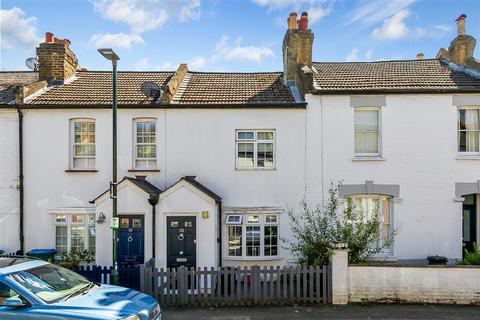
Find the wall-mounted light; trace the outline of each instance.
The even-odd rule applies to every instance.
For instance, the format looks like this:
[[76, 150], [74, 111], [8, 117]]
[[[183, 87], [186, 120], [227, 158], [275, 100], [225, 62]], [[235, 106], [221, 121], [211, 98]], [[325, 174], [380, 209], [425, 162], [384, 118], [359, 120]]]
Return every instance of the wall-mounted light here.
[[207, 219], [208, 219], [209, 215], [209, 212], [207, 211], [202, 211], [202, 218]]
[[105, 222], [106, 218], [105, 214], [102, 212], [100, 212], [100, 213], [97, 220], [95, 221], [99, 224], [101, 224]]

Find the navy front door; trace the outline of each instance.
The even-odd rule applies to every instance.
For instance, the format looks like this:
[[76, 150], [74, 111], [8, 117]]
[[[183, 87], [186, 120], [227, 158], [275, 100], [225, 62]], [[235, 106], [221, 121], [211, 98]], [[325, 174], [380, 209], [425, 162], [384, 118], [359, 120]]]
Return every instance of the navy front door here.
[[119, 216], [119, 235], [118, 258], [119, 265], [136, 265], [144, 263], [144, 217], [139, 215], [133, 216], [123, 216]]
[[196, 216], [169, 216], [167, 219], [167, 268], [173, 268], [181, 266], [190, 267], [196, 267]]
[[462, 231], [463, 241], [463, 256], [464, 258], [465, 250], [471, 253], [474, 249], [474, 245], [477, 241], [476, 228], [477, 228], [476, 213], [476, 194], [464, 195], [464, 200], [462, 208], [463, 214], [463, 227]]

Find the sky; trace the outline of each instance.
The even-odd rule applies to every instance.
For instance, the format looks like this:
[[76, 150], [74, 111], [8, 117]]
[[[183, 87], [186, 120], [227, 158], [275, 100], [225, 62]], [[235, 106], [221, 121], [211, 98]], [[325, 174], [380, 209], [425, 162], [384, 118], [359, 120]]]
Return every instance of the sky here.
[[[89, 70], [109, 70], [112, 66], [95, 50], [100, 47], [113, 47], [120, 57], [118, 70], [175, 70], [179, 63], [187, 63], [190, 70], [227, 72], [282, 71], [282, 41], [287, 25], [287, 17], [292, 11], [309, 13], [309, 26], [315, 34], [313, 53], [313, 61], [364, 61], [414, 59], [417, 53], [423, 52], [426, 58], [434, 58], [440, 47], [448, 47], [450, 42], [456, 35], [455, 19], [462, 13], [467, 14], [466, 31], [480, 41], [480, 0], [0, 0], [1, 14], [1, 45], [0, 66], [1, 70], [26, 70], [24, 62], [26, 58], [35, 56], [35, 49], [47, 31], [54, 33], [57, 38], [68, 38], [81, 66]], [[475, 57], [480, 52], [477, 47]]]

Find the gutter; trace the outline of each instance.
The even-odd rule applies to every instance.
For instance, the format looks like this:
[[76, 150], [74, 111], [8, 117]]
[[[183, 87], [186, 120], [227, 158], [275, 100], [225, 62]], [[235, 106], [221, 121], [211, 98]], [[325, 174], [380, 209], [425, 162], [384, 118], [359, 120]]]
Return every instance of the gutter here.
[[17, 108], [19, 125], [18, 127], [19, 159], [19, 233], [20, 249], [20, 253], [23, 255], [25, 251], [24, 236], [24, 187], [23, 152], [23, 114], [20, 108]]
[[[257, 108], [274, 109], [305, 109], [307, 105], [306, 101], [297, 103], [260, 103], [228, 104], [224, 103], [206, 104], [165, 104], [125, 105], [118, 105], [118, 109], [248, 109], [252, 108], [259, 109]], [[78, 105], [78, 104], [67, 105], [61, 104], [36, 104], [30, 103], [20, 105], [22, 109], [111, 109], [111, 104]]]

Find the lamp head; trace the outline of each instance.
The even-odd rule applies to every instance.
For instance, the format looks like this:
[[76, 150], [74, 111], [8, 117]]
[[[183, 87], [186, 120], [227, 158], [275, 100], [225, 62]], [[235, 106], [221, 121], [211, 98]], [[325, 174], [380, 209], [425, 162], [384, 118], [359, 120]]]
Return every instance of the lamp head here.
[[112, 63], [116, 64], [116, 61], [120, 60], [119, 56], [110, 48], [101, 48], [97, 50], [100, 54], [108, 60], [112, 61]]

